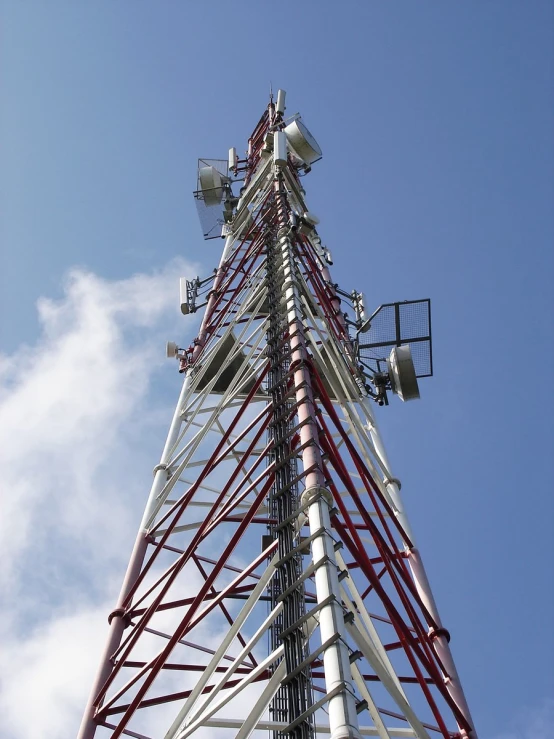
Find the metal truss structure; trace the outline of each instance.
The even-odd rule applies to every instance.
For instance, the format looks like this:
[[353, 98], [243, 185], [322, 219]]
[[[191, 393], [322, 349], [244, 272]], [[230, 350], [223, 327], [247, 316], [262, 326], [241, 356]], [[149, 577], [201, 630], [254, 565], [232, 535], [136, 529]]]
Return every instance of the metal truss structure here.
[[234, 200], [221, 188], [228, 212], [222, 220], [226, 239], [219, 266], [211, 280], [188, 283], [186, 312], [194, 312], [197, 290], [205, 288], [207, 303], [197, 339], [187, 351], [174, 349], [185, 378], [117, 604], [109, 618], [109, 636], [78, 739], [128, 736], [142, 739], [266, 735], [303, 739], [330, 734], [331, 739], [366, 736], [432, 738], [477, 737], [449, 648], [449, 634], [442, 624], [374, 417], [375, 404], [368, 390], [341, 300], [329, 273], [328, 256], [307, 207], [301, 177], [310, 168], [290, 147], [283, 157], [283, 99], [270, 103], [250, 138], [247, 159], [233, 161], [234, 177], [245, 177], [240, 197]]

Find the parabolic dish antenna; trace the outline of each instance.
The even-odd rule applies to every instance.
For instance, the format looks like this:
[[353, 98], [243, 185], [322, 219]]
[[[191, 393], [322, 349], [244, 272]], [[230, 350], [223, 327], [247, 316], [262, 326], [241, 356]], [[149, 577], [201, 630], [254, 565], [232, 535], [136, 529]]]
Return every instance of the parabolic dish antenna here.
[[420, 398], [419, 389], [410, 346], [408, 345], [404, 345], [393, 348], [387, 360], [387, 366], [391, 384], [392, 391], [399, 396], [401, 400], [406, 401]]
[[219, 171], [213, 166], [200, 167], [198, 173], [200, 188], [204, 197], [205, 206], [211, 206], [216, 205], [221, 202], [223, 194], [222, 181], [222, 177]]
[[176, 343], [169, 340], [166, 344], [166, 354], [167, 358], [173, 358], [177, 356], [178, 352], [178, 347]]
[[296, 119], [286, 126], [284, 130], [285, 134], [290, 145], [294, 151], [305, 164], [310, 165], [322, 157], [322, 150], [315, 139], [300, 119]]

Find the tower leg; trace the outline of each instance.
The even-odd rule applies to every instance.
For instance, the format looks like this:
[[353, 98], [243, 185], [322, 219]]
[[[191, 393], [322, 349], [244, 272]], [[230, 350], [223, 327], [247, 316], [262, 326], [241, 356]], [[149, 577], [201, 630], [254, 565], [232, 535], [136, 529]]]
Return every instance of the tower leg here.
[[148, 546], [147, 531], [148, 522], [156, 506], [157, 497], [167, 482], [167, 467], [181, 427], [181, 415], [182, 407], [189, 383], [188, 373], [184, 381], [159, 464], [155, 469], [154, 479], [143, 518], [141, 523], [115, 610], [109, 616], [110, 631], [100, 664], [83, 717], [77, 739], [93, 739], [97, 725], [94, 719], [96, 711], [102, 703], [101, 693], [104, 685], [111, 673], [114, 664], [112, 656], [120, 645], [123, 633], [126, 626], [125, 611], [129, 605], [128, 598], [140, 572]]
[[[449, 676], [447, 683], [448, 691], [463, 714], [470, 722], [472, 727], [469, 733], [460, 726], [461, 736], [477, 739], [468, 704], [450, 650], [448, 632], [443, 627], [437, 607], [418, 548], [414, 544], [412, 548], [406, 547], [408, 561], [419, 597], [438, 627], [432, 636], [435, 649]], [[389, 471], [389, 480], [385, 483], [388, 492], [395, 505], [396, 515], [406, 533], [414, 543], [415, 540], [403, 508], [399, 485], [390, 475], [390, 464], [376, 423], [373, 419], [369, 430], [377, 454], [385, 469]], [[371, 417], [371, 411], [367, 408]]]
[[302, 455], [303, 469], [311, 469], [305, 479], [304, 502], [315, 499], [308, 509], [308, 517], [311, 535], [317, 534], [312, 542], [313, 563], [321, 562], [315, 573], [316, 594], [318, 603], [327, 602], [319, 611], [320, 629], [322, 643], [339, 634], [338, 639], [324, 650], [323, 656], [326, 690], [331, 696], [328, 705], [331, 739], [360, 738], [348, 650], [341, 637], [345, 632], [343, 613], [340, 603], [340, 589], [330, 529], [329, 503], [332, 494], [324, 488], [323, 465], [319, 447], [312, 387], [300, 300], [295, 278], [296, 268], [292, 246], [285, 231], [288, 221], [282, 182], [278, 174], [275, 183], [280, 230], [280, 244], [282, 252], [283, 278], [291, 352], [291, 367], [295, 367], [294, 378]]

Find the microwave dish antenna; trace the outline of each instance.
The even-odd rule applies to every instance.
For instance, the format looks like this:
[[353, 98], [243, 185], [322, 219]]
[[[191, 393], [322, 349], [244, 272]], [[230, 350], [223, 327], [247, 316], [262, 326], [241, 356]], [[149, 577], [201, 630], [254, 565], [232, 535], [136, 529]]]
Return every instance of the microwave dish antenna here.
[[214, 159], [198, 159], [197, 187], [193, 194], [195, 199], [199, 218], [205, 239], [220, 238], [225, 226], [231, 219], [237, 200], [233, 195], [231, 184], [231, 180], [227, 174], [232, 155], [230, 154], [229, 159], [224, 160]]
[[200, 189], [204, 197], [204, 201], [207, 206], [216, 205], [221, 202], [223, 195], [223, 178], [219, 171], [214, 166], [205, 166], [200, 168], [198, 173], [200, 184]]
[[306, 165], [310, 165], [322, 158], [322, 151], [316, 140], [304, 124], [300, 119], [295, 119], [285, 127], [284, 132], [287, 138], [289, 144], [296, 154]]
[[387, 362], [388, 373], [390, 380], [392, 391], [399, 396], [401, 400], [406, 401], [420, 398], [419, 388], [410, 346], [408, 345], [402, 345], [392, 349]]

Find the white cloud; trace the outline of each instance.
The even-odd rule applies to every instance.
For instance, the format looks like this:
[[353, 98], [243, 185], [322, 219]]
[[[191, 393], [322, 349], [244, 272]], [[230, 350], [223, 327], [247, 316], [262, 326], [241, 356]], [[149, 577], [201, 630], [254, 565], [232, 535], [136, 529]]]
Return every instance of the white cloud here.
[[[175, 367], [165, 364], [164, 339], [190, 340], [192, 325], [179, 320], [177, 277], [194, 271], [182, 261], [175, 261], [162, 271], [149, 275], [141, 274], [119, 281], [107, 281], [89, 272], [74, 269], [67, 278], [63, 297], [58, 301], [42, 298], [38, 301], [41, 335], [34, 346], [21, 346], [14, 354], [0, 358], [0, 431], [3, 531], [0, 541], [0, 582], [5, 596], [0, 637], [4, 646], [0, 660], [4, 677], [0, 697], [4, 738], [17, 739], [31, 735], [38, 739], [55, 739], [75, 734], [106, 634], [106, 619], [118, 589], [147, 494], [151, 470], [157, 462], [180, 383]], [[164, 366], [163, 384], [172, 387], [166, 394], [151, 382]]]
[[31, 635], [17, 642], [14, 641], [3, 650], [2, 658], [4, 678], [0, 706], [3, 735], [9, 737], [25, 737], [32, 736], [37, 738], [74, 736], [78, 728], [91, 679], [98, 665], [98, 657], [106, 637], [106, 614], [110, 605], [106, 603], [95, 608], [89, 608], [72, 615], [61, 616], [36, 627]]

